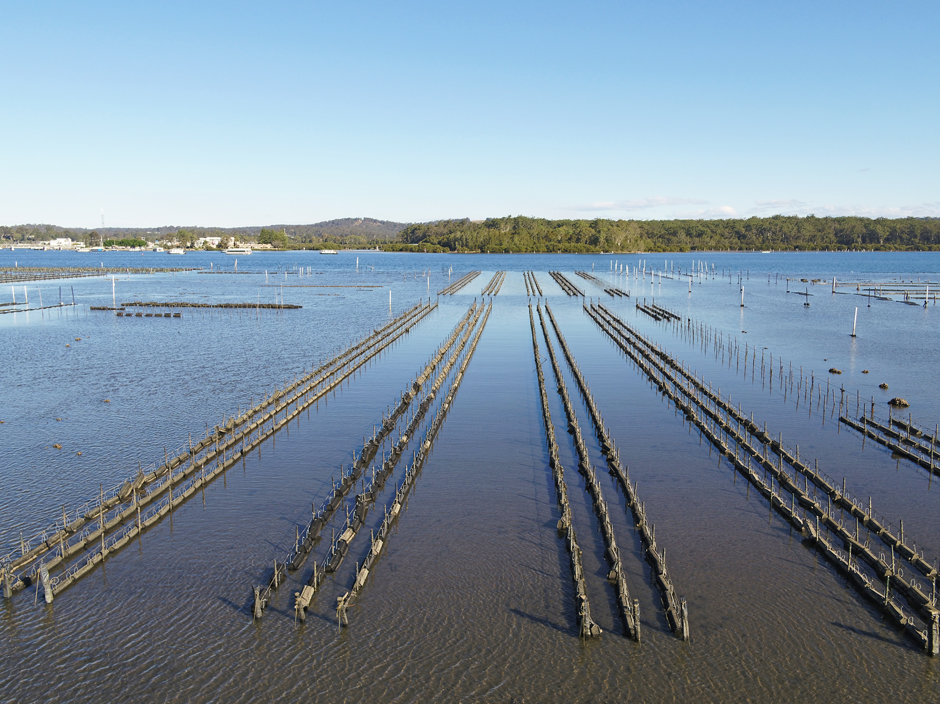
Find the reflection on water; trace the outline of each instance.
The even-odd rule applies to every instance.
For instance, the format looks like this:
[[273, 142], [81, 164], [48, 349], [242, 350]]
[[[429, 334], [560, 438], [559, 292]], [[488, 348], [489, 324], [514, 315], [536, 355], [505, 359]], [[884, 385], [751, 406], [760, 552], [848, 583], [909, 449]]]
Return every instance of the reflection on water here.
[[[844, 370], [834, 383], [853, 399], [907, 397], [914, 419], [931, 426], [940, 418], [940, 398], [931, 377], [938, 363], [936, 310], [831, 293], [827, 286], [810, 287], [810, 308], [772, 274], [821, 278], [938, 276], [940, 255], [694, 254], [626, 256], [421, 256], [359, 252], [327, 257], [312, 253], [266, 253], [238, 259], [239, 275], [195, 273], [121, 277], [115, 284], [117, 300], [258, 301], [300, 303], [299, 311], [184, 311], [181, 319], [123, 318], [87, 306], [112, 304], [110, 280], [74, 280], [78, 308], [0, 316], [0, 344], [5, 364], [0, 432], [0, 540], [11, 545], [70, 504], [133, 473], [219, 422], [386, 321], [406, 308], [474, 268], [484, 272], [330, 397], [65, 593], [50, 607], [33, 605], [32, 589], [1, 605], [3, 699], [253, 701], [286, 697], [338, 701], [622, 701], [822, 699], [933, 701], [940, 691], [940, 664], [922, 655], [799, 539], [663, 399], [546, 273], [558, 269], [748, 410], [858, 496], [868, 497], [932, 555], [940, 555], [937, 488], [928, 474], [840, 426], [829, 414], [763, 380], [681, 330], [636, 313], [633, 302], [646, 298], [753, 347], [826, 383], [829, 366]], [[346, 462], [497, 270], [509, 271], [461, 389], [398, 523], [343, 632], [335, 626], [335, 598], [349, 587], [360, 545], [314, 600], [304, 627], [293, 623], [293, 593], [309, 574], [310, 561], [279, 591], [261, 623], [250, 620], [250, 586], [266, 581], [274, 557], [283, 553]], [[568, 436], [558, 434], [595, 614], [606, 633], [595, 643], [578, 641], [568, 559], [554, 529], [558, 514], [544, 445], [522, 270], [534, 270], [656, 526], [677, 590], [689, 602], [692, 642], [684, 645], [668, 631], [620, 493], [609, 475], [600, 475], [633, 596], [641, 601], [642, 644], [625, 639], [611, 600], [598, 530]], [[696, 282], [611, 274], [611, 258], [624, 265], [710, 262], [735, 274]], [[109, 266], [207, 265], [232, 270], [232, 257], [110, 254]], [[0, 252], [0, 265], [87, 265], [88, 254]], [[631, 292], [632, 298], [614, 300], [573, 272], [593, 267], [595, 276]], [[583, 404], [572, 394], [595, 465], [604, 465]], [[737, 271], [745, 271], [746, 307], [741, 310]], [[855, 306], [859, 307], [858, 338], [849, 337]], [[552, 417], [564, 417], [555, 397]]]

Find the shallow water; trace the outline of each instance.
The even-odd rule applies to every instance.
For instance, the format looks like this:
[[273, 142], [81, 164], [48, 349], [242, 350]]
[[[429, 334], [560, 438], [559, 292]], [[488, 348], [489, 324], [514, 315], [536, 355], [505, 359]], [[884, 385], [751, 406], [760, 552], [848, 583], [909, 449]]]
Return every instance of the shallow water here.
[[[924, 655], [817, 557], [653, 387], [546, 273], [556, 269], [689, 366], [832, 476], [896, 521], [931, 555], [940, 555], [938, 488], [927, 473], [845, 428], [819, 409], [741, 369], [675, 325], [654, 322], [633, 307], [644, 297], [747, 343], [826, 383], [828, 367], [840, 367], [847, 398], [876, 399], [876, 414], [886, 418], [888, 397], [906, 397], [914, 420], [931, 427], [939, 420], [937, 310], [832, 293], [827, 285], [810, 286], [810, 308], [772, 275], [848, 280], [939, 277], [940, 254], [691, 254], [612, 257], [622, 264], [689, 266], [698, 259], [744, 275], [746, 308], [741, 309], [737, 275], [696, 280], [690, 296], [687, 279], [613, 276], [608, 255], [456, 255], [257, 253], [237, 260], [240, 274], [190, 273], [121, 276], [114, 300], [274, 301], [275, 294], [305, 307], [292, 311], [183, 311], [182, 319], [123, 319], [87, 306], [112, 304], [110, 280], [63, 280], [76, 291], [77, 307], [0, 316], [0, 347], [5, 359], [0, 425], [0, 541], [11, 546], [61, 511], [147, 466], [217, 423], [385, 322], [406, 308], [474, 268], [484, 272], [332, 395], [130, 545], [46, 606], [28, 589], [0, 607], [4, 672], [0, 700], [245, 701], [314, 697], [323, 701], [621, 701], [826, 699], [932, 701], [940, 697], [940, 663]], [[277, 594], [260, 623], [250, 617], [250, 587], [264, 582], [339, 471], [498, 269], [510, 271], [450, 412], [391, 537], [343, 631], [335, 625], [335, 597], [348, 589], [369, 541], [361, 532], [343, 565], [317, 595], [303, 627], [293, 623], [293, 593], [328, 546], [329, 530], [306, 565]], [[534, 270], [655, 525], [678, 592], [689, 602], [692, 642], [683, 644], [669, 632], [621, 494], [609, 475], [599, 476], [625, 561], [631, 595], [641, 601], [642, 644], [623, 638], [598, 532], [547, 360], [543, 362], [594, 614], [605, 634], [593, 643], [578, 640], [568, 558], [555, 530], [558, 513], [545, 445], [523, 280], [524, 269]], [[5, 252], [0, 264], [114, 266], [206, 266], [231, 271], [234, 259], [221, 254], [92, 254]], [[595, 465], [604, 463], [574, 381], [565, 368], [565, 379]], [[614, 300], [572, 272], [593, 267], [596, 275], [631, 292], [633, 298]], [[374, 527], [405, 466], [402, 461], [368, 519]], [[41, 284], [43, 295], [57, 298], [58, 282]], [[859, 307], [858, 338], [849, 337], [855, 306]], [[367, 284], [382, 288], [309, 288]]]

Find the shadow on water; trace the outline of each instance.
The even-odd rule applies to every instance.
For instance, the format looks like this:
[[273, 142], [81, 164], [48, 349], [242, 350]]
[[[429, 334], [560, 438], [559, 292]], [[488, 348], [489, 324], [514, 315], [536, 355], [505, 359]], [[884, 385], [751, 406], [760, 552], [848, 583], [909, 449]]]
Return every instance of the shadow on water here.
[[903, 647], [910, 647], [906, 639], [902, 638], [896, 639], [887, 638], [875, 632], [861, 629], [835, 621], [831, 621], [830, 624], [831, 625], [854, 634], [893, 645], [899, 645]]
[[555, 623], [545, 618], [538, 617], [515, 608], [510, 608], [509, 612], [550, 629], [552, 629], [564, 634], [569, 635], [576, 636], [576, 628], [565, 627]]
[[217, 596], [216, 600], [236, 612], [247, 615], [251, 615], [251, 608], [253, 604], [253, 598], [247, 599], [243, 606], [239, 606], [238, 604], [227, 598], [222, 596]]

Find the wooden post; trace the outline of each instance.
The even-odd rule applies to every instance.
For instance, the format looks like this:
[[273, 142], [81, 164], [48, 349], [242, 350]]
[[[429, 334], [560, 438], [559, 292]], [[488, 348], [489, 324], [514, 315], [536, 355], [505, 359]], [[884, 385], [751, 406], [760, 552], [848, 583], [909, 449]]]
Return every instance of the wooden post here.
[[51, 584], [51, 579], [46, 565], [42, 565], [40, 568], [40, 580], [43, 586], [44, 598], [46, 604], [51, 604], [53, 601], [53, 592]]
[[338, 626], [341, 628], [348, 625], [348, 620], [346, 610], [346, 602], [349, 594], [348, 592], [337, 598], [337, 614]]
[[260, 594], [260, 587], [256, 586], [253, 589], [253, 596], [254, 600], [253, 609], [253, 615], [255, 620], [261, 619], [263, 614], [263, 606]]
[[633, 599], [633, 616], [635, 627], [635, 638], [637, 643], [641, 642], [641, 634], [640, 611], [640, 604], [638, 599]]
[[931, 616], [931, 622], [928, 626], [928, 638], [927, 651], [929, 656], [935, 657], [940, 655], [940, 617], [940, 612], [932, 609]]
[[105, 534], [103, 496], [103, 484], [100, 484], [100, 495], [99, 512], [101, 535], [101, 554], [103, 559], [105, 553]]
[[684, 598], [681, 602], [681, 634], [682, 640], [688, 642], [690, 638], [688, 619], [688, 611], [687, 602]]

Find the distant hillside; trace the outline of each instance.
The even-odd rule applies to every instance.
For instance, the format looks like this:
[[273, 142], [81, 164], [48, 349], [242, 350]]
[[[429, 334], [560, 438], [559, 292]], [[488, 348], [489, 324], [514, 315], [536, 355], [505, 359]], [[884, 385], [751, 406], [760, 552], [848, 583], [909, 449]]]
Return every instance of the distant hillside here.
[[[326, 239], [360, 236], [372, 240], [396, 240], [399, 233], [409, 224], [366, 218], [344, 218], [319, 223], [307, 226], [293, 228], [299, 237], [301, 229], [306, 230], [306, 234]], [[291, 236], [291, 227], [285, 227], [287, 234]]]
[[[307, 225], [265, 225], [264, 229], [282, 231], [292, 240], [301, 243], [329, 241], [350, 244], [354, 243], [361, 244], [373, 241], [396, 241], [398, 234], [409, 224], [366, 218], [343, 218]], [[263, 227], [227, 228], [221, 231], [230, 236], [234, 235], [252, 237], [257, 237]]]

